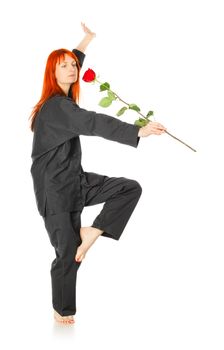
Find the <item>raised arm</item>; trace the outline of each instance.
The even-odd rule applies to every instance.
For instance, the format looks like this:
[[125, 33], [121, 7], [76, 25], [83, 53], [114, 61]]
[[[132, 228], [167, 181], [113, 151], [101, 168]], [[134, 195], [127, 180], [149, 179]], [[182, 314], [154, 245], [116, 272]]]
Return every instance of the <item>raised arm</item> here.
[[96, 34], [89, 29], [84, 23], [81, 23], [82, 28], [85, 34], [83, 38], [76, 48], [78, 50], [84, 53], [87, 47], [92, 40], [96, 35]]
[[96, 34], [91, 31], [84, 23], [81, 23], [81, 25], [85, 34], [83, 38], [79, 44], [75, 49], [72, 49], [73, 53], [76, 55], [79, 61], [80, 67], [82, 67], [85, 57], [85, 56], [84, 52], [89, 44], [95, 36]]

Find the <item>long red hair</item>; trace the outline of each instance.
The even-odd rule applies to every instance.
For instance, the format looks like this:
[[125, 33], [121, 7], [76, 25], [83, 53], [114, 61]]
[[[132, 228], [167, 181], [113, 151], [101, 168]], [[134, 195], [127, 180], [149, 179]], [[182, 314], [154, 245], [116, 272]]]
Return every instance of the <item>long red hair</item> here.
[[78, 69], [76, 82], [72, 84], [71, 91], [71, 98], [76, 102], [80, 101], [79, 100], [80, 86], [79, 81], [80, 67], [78, 59], [73, 52], [63, 48], [56, 50], [52, 51], [48, 57], [45, 70], [42, 90], [41, 97], [37, 104], [33, 108], [31, 115], [28, 119], [31, 119], [30, 128], [32, 132], [34, 129], [34, 122], [38, 112], [47, 99], [57, 94], [65, 95], [64, 91], [60, 87], [57, 83], [55, 75], [56, 63], [60, 63], [61, 59], [65, 59], [65, 54], [67, 54], [75, 60], [77, 64], [77, 69]]

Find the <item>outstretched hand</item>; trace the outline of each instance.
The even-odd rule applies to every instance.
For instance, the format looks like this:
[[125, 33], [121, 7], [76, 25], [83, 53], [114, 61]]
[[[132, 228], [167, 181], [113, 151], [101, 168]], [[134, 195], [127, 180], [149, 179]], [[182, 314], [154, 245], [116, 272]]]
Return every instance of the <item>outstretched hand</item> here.
[[140, 128], [139, 131], [138, 136], [141, 137], [146, 137], [153, 134], [158, 135], [160, 135], [166, 131], [166, 127], [165, 127], [161, 124], [157, 122], [152, 122], [154, 121], [150, 122], [145, 126]]
[[97, 34], [93, 32], [84, 24], [86, 23], [81, 22], [81, 25], [84, 32], [85, 33], [93, 37], [97, 36], [95, 35]]

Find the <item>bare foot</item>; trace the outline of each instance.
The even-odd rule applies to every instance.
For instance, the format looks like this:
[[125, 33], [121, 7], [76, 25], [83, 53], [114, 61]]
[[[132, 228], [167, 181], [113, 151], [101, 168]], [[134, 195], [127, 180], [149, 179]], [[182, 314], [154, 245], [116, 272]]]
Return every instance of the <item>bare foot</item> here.
[[95, 241], [104, 231], [93, 227], [81, 227], [80, 230], [80, 234], [82, 242], [80, 246], [77, 249], [75, 260], [78, 262], [82, 261], [85, 256], [86, 253], [91, 246]]
[[75, 322], [73, 316], [74, 315], [66, 316], [62, 316], [54, 310], [54, 319], [58, 322], [65, 324], [71, 324]]

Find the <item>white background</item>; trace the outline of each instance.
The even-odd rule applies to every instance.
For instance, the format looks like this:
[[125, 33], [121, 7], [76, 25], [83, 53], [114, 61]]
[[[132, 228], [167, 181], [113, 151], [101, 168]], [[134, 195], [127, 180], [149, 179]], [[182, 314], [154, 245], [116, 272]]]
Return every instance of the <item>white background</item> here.
[[[126, 2], [120, 1], [61, 1], [55, 0], [42, 3], [31, 1], [6, 1], [1, 6], [1, 202], [1, 315], [1, 348], [12, 349], [20, 347], [24, 349], [61, 349], [64, 345], [80, 350], [99, 349], [125, 349], [176, 350], [223, 349], [224, 304], [223, 207], [223, 88], [224, 74], [223, 33], [224, 29], [222, 1], [176, 0], [163, 0]], [[144, 112], [154, 110], [156, 120], [165, 125], [169, 131], [197, 149], [197, 154], [167, 135], [151, 136], [140, 140], [138, 149], [96, 137], [81, 137], [84, 170], [112, 176], [124, 176], [135, 179], [141, 183], [143, 190], [141, 198], [119, 241], [101, 236], [90, 249], [78, 272], [76, 324], [71, 326], [60, 326], [54, 323], [51, 298], [50, 265], [55, 256], [42, 220], [37, 211], [30, 172], [31, 160], [32, 133], [29, 129], [28, 117], [40, 97], [46, 60], [51, 51], [63, 47], [73, 49], [83, 37], [80, 21], [85, 22], [97, 35], [86, 51], [86, 58], [83, 69], [94, 68], [101, 80], [110, 82], [111, 88], [129, 102], [138, 104]], [[115, 116], [119, 103], [104, 110], [97, 104], [101, 97], [98, 87], [81, 82], [81, 107]], [[88, 227], [103, 206], [99, 205], [83, 209], [82, 225]], [[133, 124], [136, 114], [130, 111], [120, 119]]]

